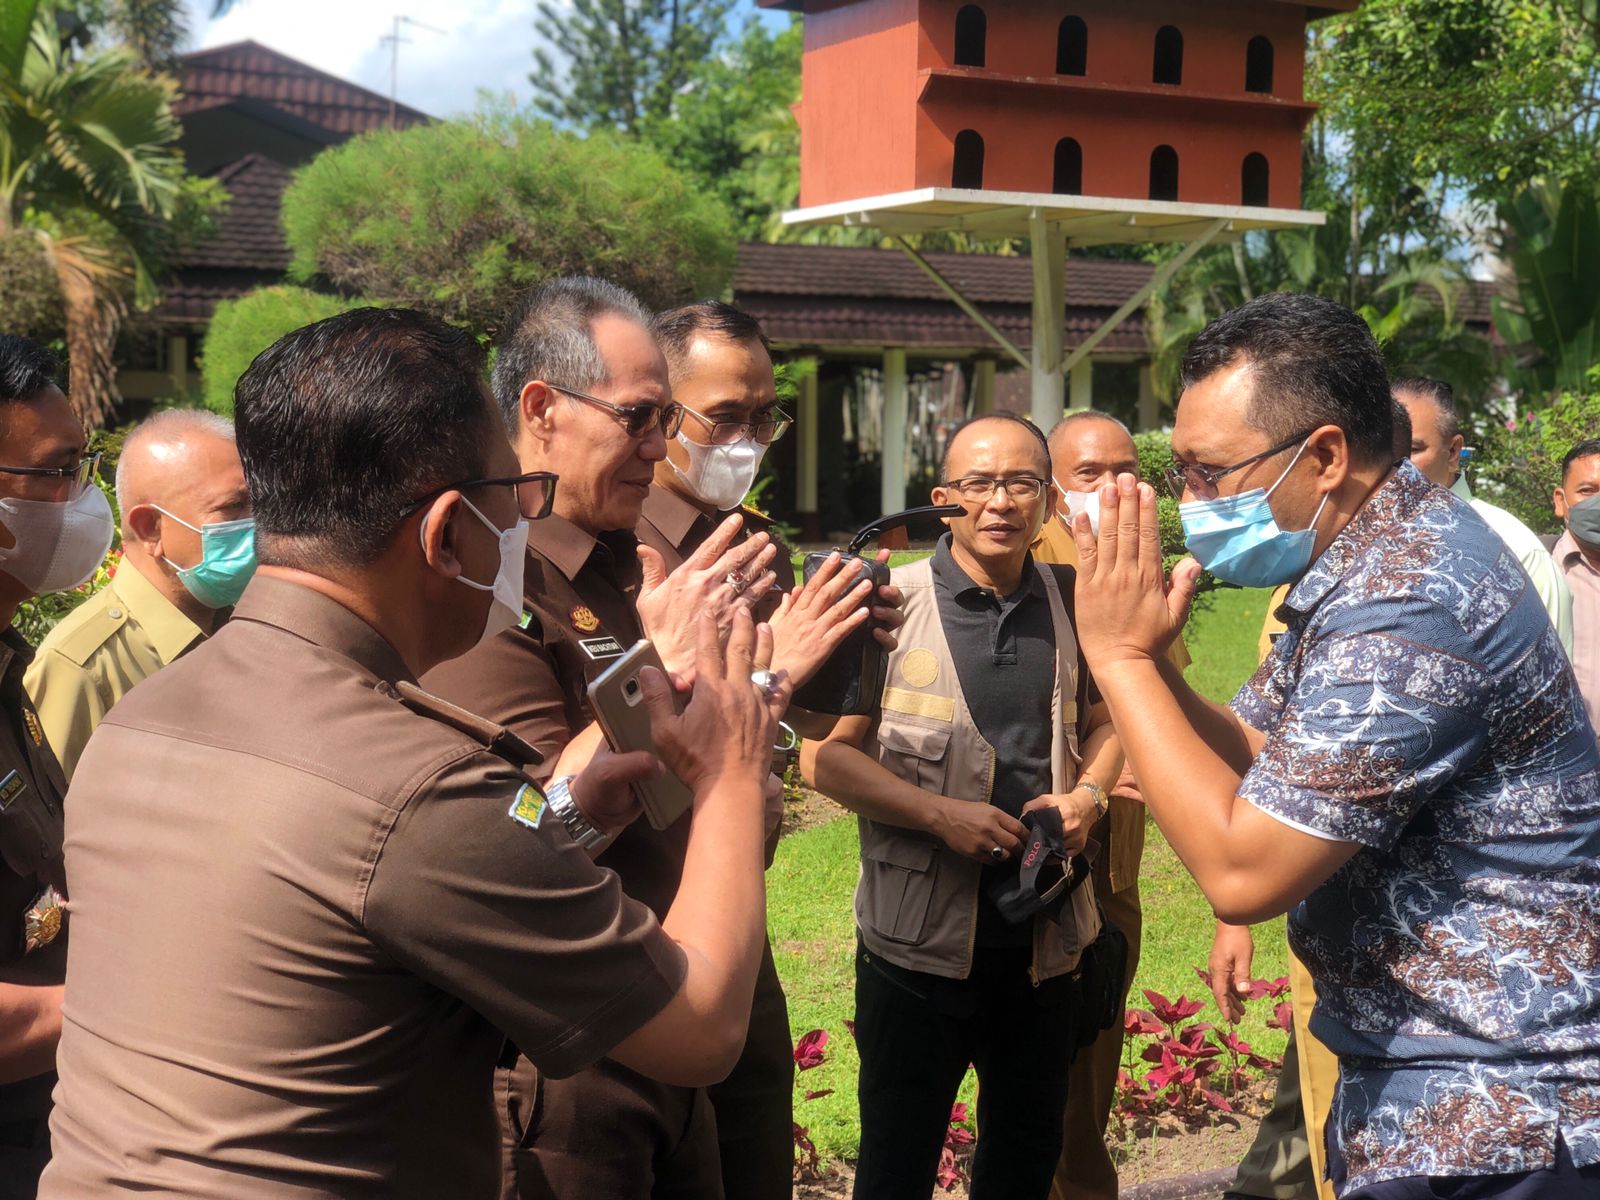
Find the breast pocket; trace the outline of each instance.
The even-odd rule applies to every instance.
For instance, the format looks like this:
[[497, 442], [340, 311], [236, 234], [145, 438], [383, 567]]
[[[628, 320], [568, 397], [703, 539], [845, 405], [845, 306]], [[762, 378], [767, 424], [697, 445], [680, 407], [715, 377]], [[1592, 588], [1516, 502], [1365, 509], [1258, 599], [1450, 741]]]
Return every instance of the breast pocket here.
[[862, 842], [863, 877], [859, 917], [863, 925], [887, 940], [908, 944], [918, 944], [923, 940], [937, 869], [937, 846], [928, 841], [875, 828], [872, 835]]
[[928, 726], [881, 722], [877, 734], [881, 763], [896, 776], [925, 790], [942, 795], [947, 783], [949, 752], [952, 733], [950, 725]]

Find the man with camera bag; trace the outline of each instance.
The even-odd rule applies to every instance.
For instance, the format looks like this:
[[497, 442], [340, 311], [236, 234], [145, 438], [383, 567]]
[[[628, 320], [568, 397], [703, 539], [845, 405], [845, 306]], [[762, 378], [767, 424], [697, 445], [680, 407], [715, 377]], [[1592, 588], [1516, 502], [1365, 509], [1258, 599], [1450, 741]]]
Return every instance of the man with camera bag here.
[[[809, 782], [860, 815], [863, 868], [857, 895], [856, 1034], [861, 1060], [862, 1143], [854, 1194], [862, 1199], [925, 1198], [932, 1186], [951, 1106], [969, 1062], [978, 1072], [982, 1121], [973, 1170], [973, 1197], [1043, 1200], [1060, 1154], [1069, 1063], [1084, 1031], [1079, 962], [1101, 928], [1092, 888], [1080, 886], [1088, 835], [1122, 766], [1120, 746], [1078, 650], [1071, 613], [1073, 569], [1036, 565], [1029, 550], [1050, 508], [1050, 459], [1043, 434], [1020, 418], [994, 413], [966, 423], [951, 438], [933, 501], [964, 506], [931, 559], [895, 569], [892, 580], [904, 594], [904, 618], [876, 717], [843, 717], [825, 742], [808, 745], [801, 759]], [[1054, 871], [1040, 872], [1037, 853], [1054, 859]]]

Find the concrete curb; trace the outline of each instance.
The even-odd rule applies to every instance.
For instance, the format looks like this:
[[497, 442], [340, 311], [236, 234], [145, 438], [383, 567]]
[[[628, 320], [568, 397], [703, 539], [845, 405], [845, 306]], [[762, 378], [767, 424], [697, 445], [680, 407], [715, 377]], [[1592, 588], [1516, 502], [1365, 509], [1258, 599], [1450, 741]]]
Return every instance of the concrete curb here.
[[1226, 1167], [1221, 1169], [1135, 1185], [1120, 1189], [1119, 1200], [1216, 1200], [1233, 1181], [1236, 1175], [1236, 1167]]

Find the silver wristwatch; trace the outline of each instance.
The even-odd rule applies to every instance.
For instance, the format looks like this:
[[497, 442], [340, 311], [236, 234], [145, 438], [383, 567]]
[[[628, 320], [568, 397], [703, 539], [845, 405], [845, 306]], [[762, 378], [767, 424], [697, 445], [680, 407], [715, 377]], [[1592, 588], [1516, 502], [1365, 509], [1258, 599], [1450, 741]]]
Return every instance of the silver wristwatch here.
[[1095, 807], [1097, 820], [1104, 817], [1109, 810], [1109, 803], [1106, 791], [1096, 782], [1086, 779], [1081, 779], [1076, 788], [1088, 791]]
[[610, 840], [611, 834], [594, 826], [583, 814], [570, 795], [571, 775], [550, 781], [543, 789], [549, 808], [562, 822], [572, 840], [583, 850], [588, 851], [604, 845]]

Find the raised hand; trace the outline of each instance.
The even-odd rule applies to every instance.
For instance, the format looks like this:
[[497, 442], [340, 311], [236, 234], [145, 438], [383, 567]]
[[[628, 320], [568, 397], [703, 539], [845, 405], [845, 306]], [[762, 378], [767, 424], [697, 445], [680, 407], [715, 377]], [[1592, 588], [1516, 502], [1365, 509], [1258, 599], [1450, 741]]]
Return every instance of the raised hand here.
[[769, 568], [778, 549], [765, 532], [734, 544], [744, 522], [738, 514], [732, 514], [670, 575], [659, 552], [643, 544], [637, 549], [643, 574], [637, 607], [646, 636], [652, 641], [668, 670], [685, 679], [692, 678], [696, 651], [696, 626], [701, 613], [710, 613], [724, 633], [732, 609], [756, 604], [775, 585], [776, 575]]
[[1155, 490], [1125, 472], [1114, 484], [1100, 488], [1100, 533], [1093, 535], [1087, 514], [1078, 514], [1070, 524], [1079, 555], [1075, 593], [1077, 635], [1085, 656], [1096, 672], [1121, 659], [1152, 659], [1164, 653], [1185, 623], [1201, 570], [1197, 561], [1187, 557], [1174, 568], [1170, 585], [1163, 573]]
[[774, 664], [787, 672], [797, 688], [811, 678], [838, 646], [868, 619], [870, 612], [867, 602], [872, 589], [871, 579], [862, 579], [851, 587], [856, 571], [842, 568], [842, 557], [835, 551], [802, 587], [784, 596], [771, 621], [774, 638]]
[[653, 739], [662, 761], [696, 793], [697, 802], [712, 783], [722, 778], [748, 784], [759, 795], [770, 768], [778, 720], [788, 704], [792, 688], [781, 672], [771, 690], [759, 689], [751, 680], [752, 672], [770, 668], [774, 644], [770, 625], [757, 626], [747, 608], [738, 605], [733, 611], [727, 646], [724, 651], [715, 618], [707, 611], [696, 623], [695, 681], [690, 702], [681, 715], [674, 711], [671, 686], [666, 677], [650, 667], [641, 672], [640, 681], [650, 713]]

